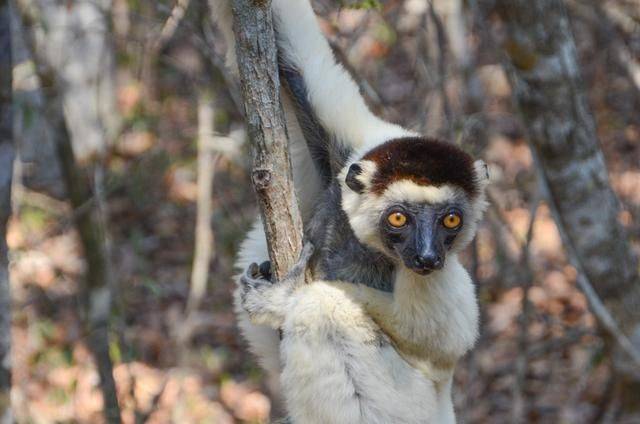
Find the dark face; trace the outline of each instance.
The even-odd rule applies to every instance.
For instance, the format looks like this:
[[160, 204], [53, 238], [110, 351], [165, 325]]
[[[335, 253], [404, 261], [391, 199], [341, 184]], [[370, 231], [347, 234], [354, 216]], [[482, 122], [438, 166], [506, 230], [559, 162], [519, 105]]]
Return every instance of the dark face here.
[[463, 227], [462, 209], [452, 204], [446, 204], [432, 205], [428, 204], [416, 205], [398, 204], [390, 207], [383, 213], [379, 224], [380, 234], [383, 242], [387, 248], [401, 259], [406, 267], [421, 275], [426, 275], [435, 270], [441, 269], [444, 265], [446, 254], [451, 247], [457, 235]]

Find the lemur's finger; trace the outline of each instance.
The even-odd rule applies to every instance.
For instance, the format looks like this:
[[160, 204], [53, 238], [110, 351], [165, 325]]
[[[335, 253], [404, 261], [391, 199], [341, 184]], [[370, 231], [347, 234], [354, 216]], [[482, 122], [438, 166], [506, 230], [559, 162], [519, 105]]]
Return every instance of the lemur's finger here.
[[272, 279], [271, 262], [269, 261], [265, 261], [260, 264], [259, 269], [260, 274], [267, 280], [271, 281]]
[[261, 272], [260, 268], [257, 263], [251, 263], [248, 268], [247, 271], [247, 275], [254, 279], [259, 277]]
[[257, 281], [256, 281], [259, 276], [259, 266], [255, 263], [251, 263], [243, 275], [241, 276], [240, 281], [242, 285], [242, 291], [241, 296], [242, 294], [243, 301], [246, 294], [250, 289], [256, 285]]

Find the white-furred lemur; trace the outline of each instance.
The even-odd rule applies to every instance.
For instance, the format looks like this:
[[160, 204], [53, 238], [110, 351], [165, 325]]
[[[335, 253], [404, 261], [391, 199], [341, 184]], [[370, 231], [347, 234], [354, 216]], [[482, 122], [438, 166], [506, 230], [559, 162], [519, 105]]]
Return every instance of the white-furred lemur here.
[[[282, 282], [270, 283], [268, 266], [248, 266], [269, 258], [261, 225], [258, 221], [240, 250], [238, 266], [249, 270], [241, 277], [235, 299], [240, 325], [251, 347], [274, 378], [279, 379], [291, 420], [302, 423], [328, 423], [455, 422], [450, 390], [453, 369], [459, 357], [472, 347], [477, 336], [478, 312], [474, 287], [456, 255], [472, 238], [485, 206], [486, 167], [451, 144], [418, 136], [398, 126], [380, 120], [369, 111], [350, 76], [336, 63], [307, 0], [273, 0], [282, 78], [288, 90], [283, 98], [290, 138], [294, 179], [308, 241], [298, 266]], [[219, 0], [218, 23], [229, 36], [230, 15], [227, 0]], [[299, 278], [309, 259], [316, 281], [304, 286]]]

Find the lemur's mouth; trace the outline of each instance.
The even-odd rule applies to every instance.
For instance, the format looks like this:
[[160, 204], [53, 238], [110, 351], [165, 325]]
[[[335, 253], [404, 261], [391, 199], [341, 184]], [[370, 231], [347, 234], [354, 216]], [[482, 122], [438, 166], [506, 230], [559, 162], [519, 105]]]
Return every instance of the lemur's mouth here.
[[434, 269], [426, 268], [412, 268], [412, 271], [422, 276], [425, 276], [435, 271]]

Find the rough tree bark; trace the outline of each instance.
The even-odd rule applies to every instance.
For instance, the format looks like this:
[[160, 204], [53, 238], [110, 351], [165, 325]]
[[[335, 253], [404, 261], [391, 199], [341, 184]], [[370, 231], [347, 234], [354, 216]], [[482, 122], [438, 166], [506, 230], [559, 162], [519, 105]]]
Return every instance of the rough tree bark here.
[[281, 279], [297, 260], [302, 244], [302, 224], [294, 191], [288, 148], [288, 138], [280, 96], [280, 85], [277, 67], [277, 57], [272, 20], [271, 4], [270, 0], [234, 0], [232, 4], [237, 58], [249, 135], [253, 145], [253, 163], [252, 179], [257, 195], [268, 244], [269, 253], [274, 274], [277, 279]]
[[11, 212], [11, 189], [14, 155], [13, 132], [12, 93], [12, 55], [10, 31], [10, 12], [8, 0], [0, 0], [0, 423], [11, 423], [11, 404], [10, 399], [11, 377], [11, 305], [10, 286], [8, 268], [8, 248], [6, 242], [7, 223]]
[[[593, 311], [610, 338], [614, 352], [614, 363], [621, 377], [640, 379], [640, 369], [637, 365], [637, 353], [640, 346], [640, 281], [637, 258], [633, 254], [624, 229], [618, 221], [619, 202], [611, 188], [592, 113], [587, 102], [581, 78], [575, 45], [564, 4], [559, 0], [497, 0], [493, 7], [505, 24], [506, 36], [503, 45], [507, 58], [505, 65], [513, 91], [513, 97], [519, 108], [529, 139], [543, 187], [561, 233], [569, 259], [579, 272], [579, 284], [586, 293]], [[624, 346], [630, 339], [636, 349]], [[599, 308], [598, 299], [603, 301], [605, 308]], [[607, 319], [606, 311], [611, 313], [612, 321]], [[628, 361], [633, 355], [636, 354], [636, 361]]]
[[111, 292], [109, 284], [109, 271], [103, 218], [94, 197], [89, 177], [85, 169], [78, 164], [74, 155], [70, 131], [66, 121], [58, 77], [37, 49], [35, 41], [40, 21], [37, 8], [27, 0], [18, 0], [17, 4], [25, 31], [24, 36], [35, 66], [36, 72], [45, 96], [44, 115], [52, 129], [52, 134], [68, 197], [73, 208], [76, 228], [79, 234], [87, 265], [84, 282], [80, 289], [80, 298], [83, 309], [81, 313], [86, 329], [89, 347], [94, 355], [100, 378], [100, 388], [103, 395], [105, 420], [110, 423], [120, 423], [120, 413], [113, 371], [113, 367], [109, 354], [109, 322], [111, 310]]

